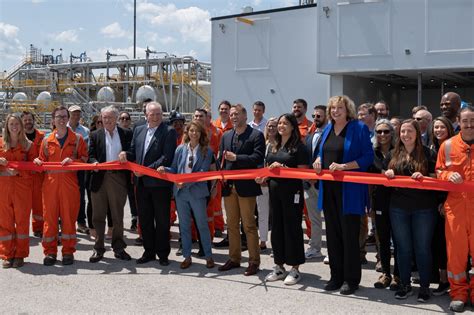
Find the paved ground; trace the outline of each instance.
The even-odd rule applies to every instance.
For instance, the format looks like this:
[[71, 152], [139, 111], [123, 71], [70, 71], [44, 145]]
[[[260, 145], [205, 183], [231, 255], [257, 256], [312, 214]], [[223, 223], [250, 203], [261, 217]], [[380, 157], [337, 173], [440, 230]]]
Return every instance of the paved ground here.
[[[31, 237], [31, 252], [26, 264], [20, 269], [0, 270], [0, 288], [1, 314], [52, 313], [190, 313], [297, 313], [301, 314], [330, 313], [377, 314], [384, 313], [446, 313], [449, 302], [449, 297], [434, 297], [425, 305], [415, 300], [419, 288], [415, 287], [415, 295], [404, 301], [395, 300], [392, 291], [372, 288], [379, 274], [374, 271], [375, 257], [373, 252], [368, 254], [369, 264], [364, 266], [361, 288], [354, 296], [343, 296], [338, 293], [326, 293], [322, 289], [329, 276], [329, 267], [320, 261], [309, 261], [301, 267], [303, 279], [297, 284], [289, 287], [280, 282], [266, 284], [262, 281], [274, 264], [269, 252], [262, 254], [261, 270], [257, 276], [244, 277], [244, 267], [225, 273], [219, 273], [216, 268], [207, 270], [203, 259], [193, 258], [193, 266], [184, 272], [178, 268], [183, 257], [175, 257], [177, 245], [177, 226], [173, 226], [171, 264], [166, 267], [159, 266], [158, 261], [138, 266], [134, 261], [124, 262], [114, 259], [112, 250], [107, 251], [105, 259], [97, 264], [88, 263], [88, 259], [92, 251], [92, 243], [88, 236], [79, 235], [75, 264], [71, 266], [58, 265], [51, 267], [42, 266], [42, 250], [38, 239]], [[127, 230], [126, 237], [129, 246], [127, 250], [135, 260], [142, 255], [142, 248], [132, 245], [136, 235]], [[223, 264], [227, 258], [227, 251], [214, 249], [214, 257], [217, 264]], [[247, 252], [244, 252], [244, 265], [246, 266]], [[126, 226], [129, 227], [130, 218], [126, 217]]]

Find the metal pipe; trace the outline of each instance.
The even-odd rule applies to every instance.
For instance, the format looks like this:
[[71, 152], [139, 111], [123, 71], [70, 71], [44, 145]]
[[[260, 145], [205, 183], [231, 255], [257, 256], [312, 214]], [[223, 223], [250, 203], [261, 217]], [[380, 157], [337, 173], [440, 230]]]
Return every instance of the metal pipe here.
[[134, 49], [133, 58], [136, 59], [136, 0], [134, 0]]

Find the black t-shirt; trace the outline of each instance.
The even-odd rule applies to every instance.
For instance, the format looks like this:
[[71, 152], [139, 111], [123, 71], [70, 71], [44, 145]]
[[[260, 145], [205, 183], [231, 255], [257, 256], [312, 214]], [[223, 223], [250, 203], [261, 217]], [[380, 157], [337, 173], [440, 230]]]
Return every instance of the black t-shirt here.
[[[391, 207], [413, 210], [426, 209], [436, 209], [445, 197], [445, 193], [441, 191], [424, 190], [420, 189], [400, 188], [392, 188], [390, 203]], [[436, 153], [428, 148], [424, 146], [423, 151], [427, 161], [427, 169], [429, 174], [435, 173], [436, 158]], [[401, 174], [395, 170], [395, 175], [411, 176], [414, 172], [412, 165], [408, 164], [403, 166]], [[391, 154], [389, 154], [386, 160], [387, 170], [388, 168], [388, 164], [391, 158]], [[424, 176], [428, 176], [428, 174], [423, 174]]]
[[27, 133], [25, 132], [26, 135], [29, 140], [33, 142], [36, 136], [36, 132], [31, 133]]
[[344, 145], [346, 133], [347, 128], [346, 130], [347, 124], [338, 135], [335, 134], [334, 127], [332, 127], [330, 132], [323, 146], [323, 154], [322, 169], [329, 169], [329, 167], [333, 162], [341, 164], [343, 161]]
[[[277, 162], [281, 163], [291, 168], [297, 168], [298, 165], [308, 165], [308, 152], [306, 146], [300, 142], [294, 150], [289, 150], [284, 147], [279, 149], [277, 152], [273, 153], [271, 147], [269, 148], [268, 153], [266, 160], [267, 165]], [[270, 178], [270, 186], [272, 183], [282, 184], [296, 187], [301, 190], [302, 184], [302, 180], [298, 179], [276, 178]]]

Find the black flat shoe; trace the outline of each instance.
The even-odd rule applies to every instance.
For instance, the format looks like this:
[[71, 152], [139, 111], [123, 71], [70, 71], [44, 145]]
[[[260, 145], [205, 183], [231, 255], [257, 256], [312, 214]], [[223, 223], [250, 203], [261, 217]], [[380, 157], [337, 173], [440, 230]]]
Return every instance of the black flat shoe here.
[[114, 255], [115, 258], [126, 261], [130, 261], [132, 259], [130, 255], [124, 250], [123, 250], [119, 252], [115, 252]]
[[103, 259], [103, 253], [100, 253], [94, 250], [93, 253], [93, 255], [89, 258], [89, 262], [94, 263], [96, 263]]
[[351, 285], [347, 283], [344, 283], [341, 288], [340, 290], [340, 294], [345, 295], [350, 295], [354, 293], [355, 293], [355, 291], [359, 289], [359, 286], [357, 285]]
[[162, 266], [168, 266], [170, 264], [168, 259], [159, 259], [159, 264]]
[[153, 256], [147, 256], [143, 255], [142, 257], [136, 260], [136, 263], [139, 264], [143, 264], [147, 263], [151, 261], [155, 261], [153, 260], [157, 259]]
[[332, 291], [339, 290], [343, 284], [338, 282], [330, 280], [324, 287], [324, 290], [327, 291]]

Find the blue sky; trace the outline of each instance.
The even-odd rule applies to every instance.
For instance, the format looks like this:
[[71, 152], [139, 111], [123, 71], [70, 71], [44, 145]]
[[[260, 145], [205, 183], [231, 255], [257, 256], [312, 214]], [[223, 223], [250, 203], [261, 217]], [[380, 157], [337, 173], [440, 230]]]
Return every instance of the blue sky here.
[[[108, 49], [113, 53], [128, 55], [131, 59], [133, 55], [133, 0], [0, 0], [0, 71], [7, 70], [17, 63], [24, 55], [30, 44], [42, 49], [43, 54], [50, 54], [53, 47], [55, 56], [59, 53], [59, 48], [63, 48], [63, 55], [66, 59], [71, 53], [77, 56], [84, 51], [94, 61], [105, 60], [105, 53]], [[209, 18], [219, 16], [240, 13], [245, 6], [252, 6], [255, 11], [297, 5], [299, 0], [201, 0], [197, 1], [183, 0], [175, 1], [137, 0], [137, 57], [144, 57], [144, 50], [148, 45], [152, 50], [163, 51], [177, 55], [191, 55], [202, 61], [210, 61], [211, 45], [211, 31]]]

